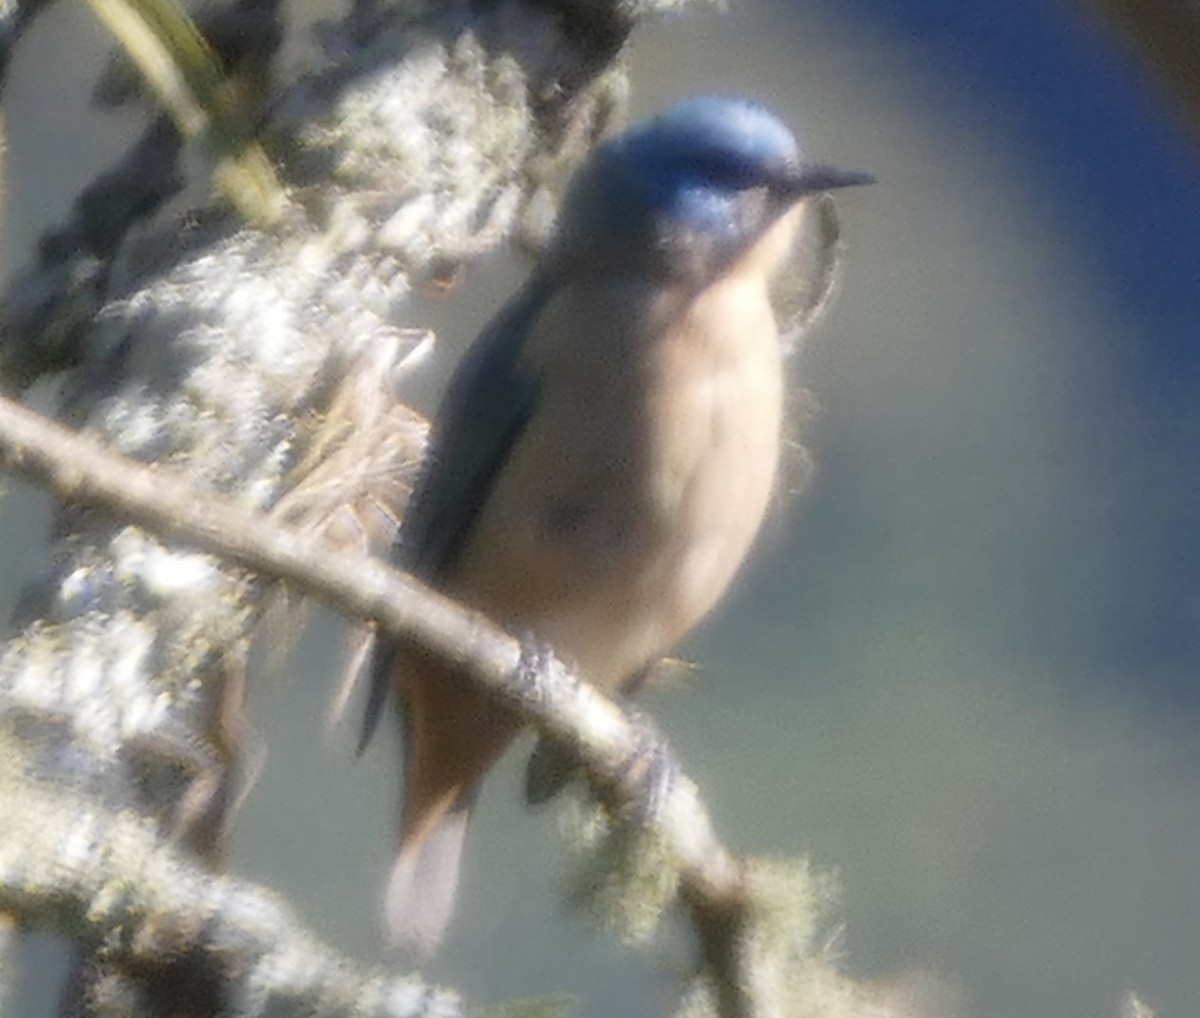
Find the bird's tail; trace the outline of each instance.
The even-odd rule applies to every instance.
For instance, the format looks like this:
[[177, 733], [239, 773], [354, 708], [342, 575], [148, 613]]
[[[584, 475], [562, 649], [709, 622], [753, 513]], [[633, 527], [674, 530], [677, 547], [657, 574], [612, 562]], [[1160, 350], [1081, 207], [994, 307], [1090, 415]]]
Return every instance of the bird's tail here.
[[386, 922], [390, 943], [415, 963], [427, 960], [440, 943], [453, 911], [468, 820], [483, 777], [519, 730], [520, 722], [503, 708], [469, 689], [451, 672], [426, 659], [415, 666], [411, 659], [397, 662], [397, 683], [404, 727], [404, 794], [399, 847], [386, 892]]
[[427, 831], [403, 837], [387, 884], [385, 901], [387, 933], [390, 944], [410, 963], [420, 964], [429, 959], [440, 943], [453, 913], [462, 855], [470, 813], [470, 803], [453, 807], [434, 819]]

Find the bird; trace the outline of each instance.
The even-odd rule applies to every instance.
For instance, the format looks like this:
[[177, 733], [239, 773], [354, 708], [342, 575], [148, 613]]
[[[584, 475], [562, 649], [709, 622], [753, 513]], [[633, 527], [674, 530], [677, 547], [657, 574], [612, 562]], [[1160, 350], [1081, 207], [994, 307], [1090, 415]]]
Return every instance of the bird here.
[[[715, 606], [745, 559], [773, 499], [782, 442], [785, 386], [779, 332], [770, 301], [769, 283], [789, 258], [806, 198], [874, 179], [805, 159], [790, 128], [766, 107], [745, 98], [705, 95], [685, 98], [601, 144], [570, 180], [553, 233], [525, 285], [482, 332], [457, 368], [433, 421], [428, 453], [399, 532], [392, 559], [440, 591], [509, 629], [548, 644], [594, 686], [611, 694], [628, 691]], [[380, 640], [373, 650], [360, 752], [370, 739], [390, 692], [397, 706], [402, 732], [404, 779], [399, 845], [385, 895], [385, 920], [392, 947], [420, 961], [432, 957], [451, 919], [469, 816], [485, 774], [523, 727], [521, 719], [477, 692], [443, 663], [400, 642]]]

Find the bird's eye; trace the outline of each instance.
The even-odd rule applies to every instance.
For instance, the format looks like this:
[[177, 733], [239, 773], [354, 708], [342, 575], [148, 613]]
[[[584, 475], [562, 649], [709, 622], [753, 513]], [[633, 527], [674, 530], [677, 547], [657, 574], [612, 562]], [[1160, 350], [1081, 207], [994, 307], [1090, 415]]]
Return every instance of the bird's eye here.
[[766, 182], [767, 176], [761, 163], [743, 158], [728, 152], [706, 152], [691, 162], [689, 175], [714, 186], [732, 189], [741, 190], [759, 186]]

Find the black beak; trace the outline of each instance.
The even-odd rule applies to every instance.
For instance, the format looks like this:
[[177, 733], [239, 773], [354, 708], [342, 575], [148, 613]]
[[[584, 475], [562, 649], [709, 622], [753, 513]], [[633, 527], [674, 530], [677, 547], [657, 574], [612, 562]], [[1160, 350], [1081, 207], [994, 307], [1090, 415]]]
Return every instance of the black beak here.
[[832, 166], [817, 164], [804, 164], [790, 167], [780, 175], [777, 186], [780, 191], [796, 200], [806, 195], [825, 192], [840, 188], [872, 184], [876, 182], [876, 177], [866, 173], [842, 170]]

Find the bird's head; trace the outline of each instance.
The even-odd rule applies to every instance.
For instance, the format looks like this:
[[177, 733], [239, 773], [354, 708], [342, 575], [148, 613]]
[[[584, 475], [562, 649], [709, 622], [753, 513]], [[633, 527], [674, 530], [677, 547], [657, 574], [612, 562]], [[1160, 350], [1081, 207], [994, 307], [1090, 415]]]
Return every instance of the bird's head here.
[[633, 126], [601, 147], [578, 173], [564, 203], [558, 234], [557, 256], [567, 262], [590, 261], [602, 270], [651, 271], [703, 284], [755, 244], [789, 210], [808, 195], [873, 181], [872, 177], [806, 161], [791, 131], [770, 111], [746, 99], [699, 95], [679, 102], [662, 113]]

